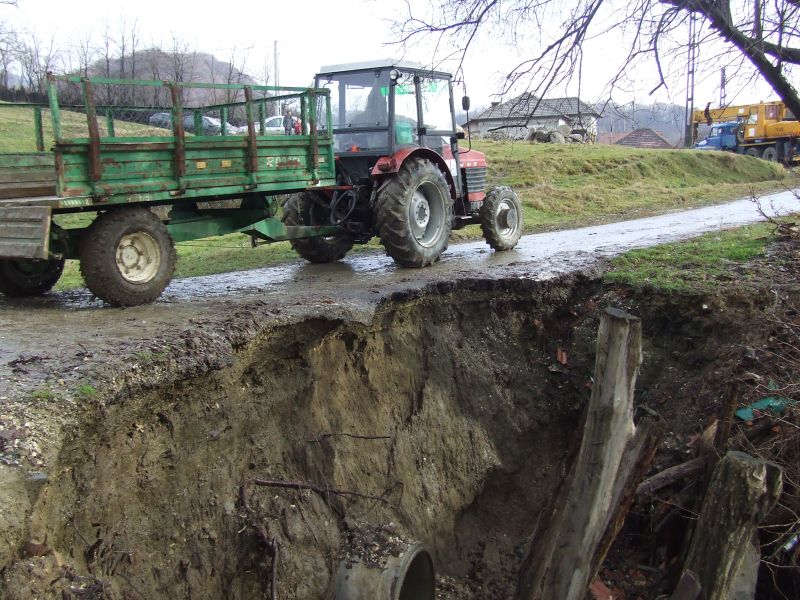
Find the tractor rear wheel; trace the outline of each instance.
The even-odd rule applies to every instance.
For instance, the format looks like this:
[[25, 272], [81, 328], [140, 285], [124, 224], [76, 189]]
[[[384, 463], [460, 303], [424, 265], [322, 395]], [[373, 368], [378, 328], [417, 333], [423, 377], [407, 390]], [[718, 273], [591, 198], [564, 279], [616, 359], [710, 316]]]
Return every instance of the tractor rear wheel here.
[[523, 226], [523, 213], [521, 204], [515, 193], [507, 186], [499, 186], [491, 189], [484, 199], [481, 209], [480, 218], [482, 232], [487, 243], [496, 251], [502, 251], [509, 250], [515, 247], [521, 235]]
[[[282, 222], [288, 226], [298, 226], [331, 225], [329, 204], [322, 193], [315, 191], [308, 191], [290, 195], [283, 206]], [[327, 263], [342, 259], [353, 246], [353, 240], [347, 237], [333, 236], [302, 238], [289, 241], [292, 247], [301, 257], [313, 263]]]
[[96, 296], [114, 306], [133, 306], [155, 301], [172, 278], [177, 258], [173, 241], [166, 227], [154, 213], [143, 206], [111, 210], [100, 214], [80, 237], [78, 250], [81, 273], [88, 288]]
[[65, 263], [64, 259], [37, 260], [27, 259], [5, 258], [0, 260], [0, 292], [9, 297], [25, 297], [41, 295], [52, 289], [62, 274]]
[[763, 160], [772, 161], [777, 161], [777, 150], [775, 146], [770, 146], [763, 150], [762, 158]]
[[405, 162], [397, 174], [380, 192], [376, 205], [376, 227], [381, 243], [389, 256], [402, 266], [416, 268], [428, 266], [437, 261], [447, 245], [452, 225], [453, 204], [448, 184], [439, 168], [427, 159], [411, 159]]
[[761, 153], [759, 148], [755, 147], [751, 147], [746, 150], [745, 154], [752, 157], [759, 158], [761, 157]]

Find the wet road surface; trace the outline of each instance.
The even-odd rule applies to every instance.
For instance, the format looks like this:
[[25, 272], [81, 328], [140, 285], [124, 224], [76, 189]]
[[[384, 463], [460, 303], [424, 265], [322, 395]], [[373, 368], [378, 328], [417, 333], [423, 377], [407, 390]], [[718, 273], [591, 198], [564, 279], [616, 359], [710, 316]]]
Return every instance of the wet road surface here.
[[[524, 236], [514, 251], [493, 253], [483, 241], [451, 245], [434, 267], [416, 270], [397, 268], [389, 257], [375, 253], [357, 254], [335, 264], [313, 265], [299, 259], [292, 263], [247, 271], [173, 280], [157, 304], [123, 309], [107, 307], [84, 290], [52, 293], [37, 299], [11, 300], [0, 297], [0, 376], [8, 374], [8, 362], [22, 353], [47, 355], [80, 354], [80, 348], [91, 348], [96, 352], [113, 352], [119, 344], [189, 328], [200, 321], [210, 325], [255, 302], [275, 308], [277, 313], [305, 316], [318, 314], [367, 321], [378, 302], [392, 292], [425, 287], [432, 283], [468, 278], [518, 278], [547, 279], [571, 271], [588, 269], [605, 259], [631, 249], [689, 238], [705, 232], [738, 226], [762, 219], [752, 201], [745, 199], [730, 203], [606, 225]], [[762, 203], [771, 213], [796, 211], [800, 205], [791, 191], [762, 197]]]

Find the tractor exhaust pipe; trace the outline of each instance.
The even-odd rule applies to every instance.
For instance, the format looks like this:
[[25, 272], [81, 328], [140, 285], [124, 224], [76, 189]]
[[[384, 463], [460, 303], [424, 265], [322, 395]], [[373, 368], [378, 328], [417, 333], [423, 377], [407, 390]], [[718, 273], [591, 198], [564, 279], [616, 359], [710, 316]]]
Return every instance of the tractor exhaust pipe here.
[[435, 572], [431, 556], [423, 544], [416, 542], [408, 545], [398, 554], [387, 554], [378, 561], [361, 562], [346, 560], [341, 563], [337, 574], [335, 586], [335, 600], [435, 600]]

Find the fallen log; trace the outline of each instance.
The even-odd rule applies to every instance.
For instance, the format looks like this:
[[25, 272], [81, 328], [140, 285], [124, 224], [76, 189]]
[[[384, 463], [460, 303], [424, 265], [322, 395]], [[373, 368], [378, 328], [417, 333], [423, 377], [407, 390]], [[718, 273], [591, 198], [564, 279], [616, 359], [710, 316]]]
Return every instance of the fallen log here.
[[685, 462], [665, 469], [642, 482], [636, 489], [636, 496], [637, 502], [641, 503], [647, 501], [655, 492], [703, 471], [707, 463], [707, 458], [703, 456]]
[[598, 336], [594, 382], [587, 411], [582, 441], [575, 464], [555, 503], [551, 521], [540, 539], [532, 539], [520, 568], [516, 593], [517, 600], [583, 600], [603, 556], [622, 522], [637, 485], [655, 449], [652, 423], [642, 427], [638, 435], [633, 422], [633, 391], [641, 360], [641, 325], [640, 320], [616, 309], [608, 309], [602, 314]]
[[776, 504], [782, 490], [782, 471], [780, 467], [737, 451], [727, 453], [715, 468], [704, 498], [702, 508], [683, 567], [684, 572], [688, 570], [696, 573], [706, 600], [725, 600], [730, 597], [730, 590], [737, 572], [759, 524]]

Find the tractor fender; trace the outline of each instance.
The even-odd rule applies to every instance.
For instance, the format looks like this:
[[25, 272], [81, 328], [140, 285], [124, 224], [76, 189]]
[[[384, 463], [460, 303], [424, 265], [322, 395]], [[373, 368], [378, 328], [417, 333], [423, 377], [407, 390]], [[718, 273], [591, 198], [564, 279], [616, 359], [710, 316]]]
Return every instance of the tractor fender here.
[[455, 200], [457, 195], [455, 182], [447, 163], [443, 157], [435, 151], [422, 147], [402, 148], [390, 156], [381, 156], [371, 170], [372, 177], [381, 178], [397, 173], [400, 169], [406, 160], [413, 158], [420, 158], [428, 160], [434, 163], [444, 175], [450, 189], [451, 197]]

